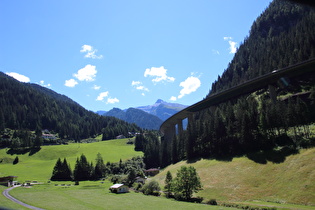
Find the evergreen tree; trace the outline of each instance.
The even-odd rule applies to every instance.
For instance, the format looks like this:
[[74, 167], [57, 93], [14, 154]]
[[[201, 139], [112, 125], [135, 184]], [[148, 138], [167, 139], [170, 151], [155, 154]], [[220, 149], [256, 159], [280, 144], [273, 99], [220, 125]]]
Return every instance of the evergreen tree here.
[[143, 146], [145, 139], [144, 141], [144, 137], [141, 133], [141, 135], [136, 135], [135, 142], [135, 151], [143, 151]]
[[69, 164], [68, 165], [67, 161], [65, 157], [62, 164], [62, 177], [63, 181], [71, 181], [72, 179], [72, 171]]
[[60, 180], [62, 165], [61, 159], [59, 157], [54, 167], [51, 178], [52, 181], [58, 181]]
[[172, 193], [172, 183], [173, 179], [172, 175], [170, 171], [167, 171], [166, 177], [164, 182], [165, 184], [164, 188], [167, 196], [171, 195]]
[[13, 165], [17, 164], [19, 161], [19, 159], [17, 155], [13, 162]]
[[70, 166], [70, 164], [69, 166], [65, 157], [63, 161], [63, 163], [59, 157], [54, 167], [52, 174], [51, 180], [54, 181], [71, 181], [72, 179], [72, 172]]
[[77, 158], [77, 159], [73, 174], [74, 178], [74, 180], [78, 181], [82, 181], [89, 180], [92, 178], [93, 173], [93, 169], [91, 165], [92, 164], [89, 164], [85, 155], [83, 154], [79, 157], [81, 158]]
[[96, 162], [94, 170], [94, 173], [95, 179], [99, 179], [105, 177], [106, 170], [106, 166], [105, 165], [102, 157], [100, 153], [98, 153], [95, 161]]

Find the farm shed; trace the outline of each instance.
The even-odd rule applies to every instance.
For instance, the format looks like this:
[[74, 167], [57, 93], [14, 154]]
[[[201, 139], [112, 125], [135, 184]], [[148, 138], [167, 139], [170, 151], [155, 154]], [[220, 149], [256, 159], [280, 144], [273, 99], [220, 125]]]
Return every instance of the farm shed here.
[[153, 168], [149, 169], [144, 171], [144, 172], [146, 176], [154, 176], [160, 172], [161, 171], [157, 168]]
[[129, 190], [128, 186], [127, 186], [123, 184], [116, 184], [112, 185], [109, 189], [112, 193], [125, 193], [129, 192]]
[[6, 177], [0, 177], [0, 184], [2, 185], [9, 186], [7, 187], [13, 186], [17, 184], [16, 178], [18, 177], [16, 176], [8, 176]]

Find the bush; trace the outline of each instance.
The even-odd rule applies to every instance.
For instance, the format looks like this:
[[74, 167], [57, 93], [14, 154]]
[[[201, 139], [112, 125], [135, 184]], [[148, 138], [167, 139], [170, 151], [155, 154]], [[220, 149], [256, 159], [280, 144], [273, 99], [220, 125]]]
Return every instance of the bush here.
[[160, 196], [162, 194], [158, 191], [153, 191], [151, 195], [156, 196]]
[[141, 183], [135, 183], [134, 182], [133, 187], [135, 191], [140, 191], [143, 186]]
[[206, 203], [209, 205], [217, 205], [216, 199], [211, 199]]
[[189, 202], [196, 203], [201, 203], [203, 201], [203, 197], [197, 196], [199, 197], [194, 197], [189, 199]]
[[168, 198], [175, 198], [174, 194], [173, 193], [165, 192], [163, 193], [165, 193], [165, 197]]
[[161, 189], [157, 181], [153, 180], [143, 186], [141, 190], [144, 193], [142, 194], [149, 195], [154, 195], [157, 190], [158, 193]]

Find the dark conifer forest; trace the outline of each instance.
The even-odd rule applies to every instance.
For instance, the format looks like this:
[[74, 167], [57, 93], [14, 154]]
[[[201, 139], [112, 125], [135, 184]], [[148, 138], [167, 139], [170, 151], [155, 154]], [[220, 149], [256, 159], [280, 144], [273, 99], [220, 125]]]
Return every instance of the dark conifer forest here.
[[[41, 131], [45, 129], [56, 135], [60, 139], [65, 139], [78, 141], [84, 139], [94, 137], [97, 135], [103, 134], [102, 140], [112, 139], [121, 134], [127, 136], [129, 132], [137, 132], [141, 130], [138, 126], [126, 122], [113, 117], [100, 116], [92, 112], [87, 110], [66, 96], [58, 94], [51, 90], [35, 84], [22, 83], [1, 72], [0, 73], [0, 131], [2, 134], [1, 146], [11, 146], [15, 142], [17, 147], [31, 147], [35, 146], [37, 137], [41, 137]], [[4, 132], [5, 127], [15, 131], [14, 135], [9, 135]], [[13, 141], [7, 142], [7, 138], [15, 139], [17, 142]], [[31, 131], [37, 131], [34, 135]], [[36, 143], [40, 146], [40, 141]]]
[[[314, 140], [310, 126], [315, 120], [315, 75], [313, 73], [289, 80], [285, 78], [286, 82], [280, 81], [276, 87], [277, 101], [271, 100], [268, 88], [257, 91], [204, 110], [194, 114], [193, 120], [189, 122], [187, 130], [181, 135], [174, 136], [173, 141], [160, 140], [149, 135], [149, 138], [142, 139], [138, 138], [140, 148], [145, 152], [144, 159], [146, 164], [152, 167], [166, 166], [184, 159], [189, 161], [201, 158], [211, 158], [228, 159], [235, 156], [246, 155], [258, 162], [265, 163], [267, 157], [261, 158], [268, 151], [278, 157], [274, 162], [282, 162], [285, 156], [297, 152], [298, 148], [314, 146]], [[274, 0], [270, 5], [253, 23], [248, 36], [239, 47], [234, 57], [222, 74], [212, 85], [207, 97], [245, 82], [249, 80], [273, 71], [311, 59], [315, 59], [315, 8], [305, 5], [298, 4], [290, 1]], [[258, 153], [262, 154], [260, 158], [256, 158]]]

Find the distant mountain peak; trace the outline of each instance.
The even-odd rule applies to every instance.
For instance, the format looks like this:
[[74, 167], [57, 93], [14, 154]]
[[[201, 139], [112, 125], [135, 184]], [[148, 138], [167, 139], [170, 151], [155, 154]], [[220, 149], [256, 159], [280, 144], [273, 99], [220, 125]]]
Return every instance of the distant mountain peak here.
[[158, 99], [155, 104], [158, 104], [165, 103], [162, 99]]

